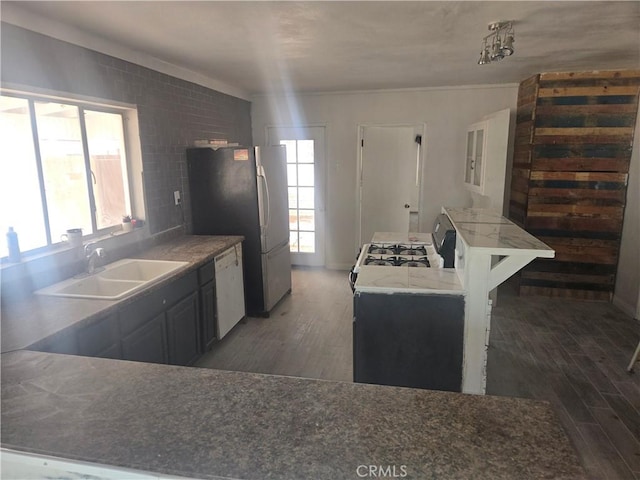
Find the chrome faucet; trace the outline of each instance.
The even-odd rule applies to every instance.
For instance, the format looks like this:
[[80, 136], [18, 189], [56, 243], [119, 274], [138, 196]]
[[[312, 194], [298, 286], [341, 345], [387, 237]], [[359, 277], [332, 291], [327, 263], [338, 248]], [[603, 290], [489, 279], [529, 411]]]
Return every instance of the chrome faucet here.
[[89, 243], [84, 247], [85, 259], [87, 264], [86, 273], [90, 275], [96, 272], [95, 266], [95, 262], [98, 257], [103, 258], [105, 257], [105, 250], [99, 247], [94, 249], [95, 243]]

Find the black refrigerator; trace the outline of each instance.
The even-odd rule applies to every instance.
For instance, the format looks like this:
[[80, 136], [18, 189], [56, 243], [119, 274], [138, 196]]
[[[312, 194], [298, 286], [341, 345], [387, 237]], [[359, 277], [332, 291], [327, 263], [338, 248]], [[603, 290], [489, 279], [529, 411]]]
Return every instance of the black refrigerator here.
[[291, 290], [291, 265], [290, 261], [286, 153], [285, 146], [267, 147], [228, 147], [215, 149], [208, 147], [187, 149], [187, 157], [193, 231], [197, 235], [241, 235], [245, 237], [243, 244], [243, 267], [246, 310], [249, 316], [268, 316], [273, 307]]

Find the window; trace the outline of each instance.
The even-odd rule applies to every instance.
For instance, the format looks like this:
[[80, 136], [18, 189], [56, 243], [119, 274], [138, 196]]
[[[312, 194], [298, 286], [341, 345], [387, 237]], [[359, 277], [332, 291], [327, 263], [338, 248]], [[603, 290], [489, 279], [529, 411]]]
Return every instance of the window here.
[[35, 98], [4, 95], [0, 96], [0, 226], [4, 234], [10, 225], [19, 233], [21, 251], [33, 250], [60, 242], [61, 236], [69, 228], [82, 228], [84, 235], [95, 234], [120, 224], [122, 215], [131, 213], [127, 173], [127, 166], [123, 111], [100, 109], [93, 106]]

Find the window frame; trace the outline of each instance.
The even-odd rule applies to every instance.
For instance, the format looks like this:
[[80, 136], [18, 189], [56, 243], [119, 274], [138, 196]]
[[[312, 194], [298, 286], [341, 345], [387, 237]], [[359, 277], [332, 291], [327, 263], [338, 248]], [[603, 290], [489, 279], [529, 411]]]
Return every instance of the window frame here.
[[[57, 102], [77, 108], [85, 172], [85, 180], [87, 184], [87, 202], [90, 211], [92, 232], [83, 234], [83, 239], [89, 240], [110, 235], [121, 230], [121, 224], [116, 224], [98, 230], [97, 226], [97, 216], [95, 195], [92, 180], [91, 160], [84, 112], [88, 111], [115, 114], [120, 116], [122, 124], [124, 153], [125, 157], [123, 177], [125, 203], [128, 204], [129, 214], [134, 215], [138, 213], [133, 211], [135, 202], [131, 183], [132, 165], [130, 155], [132, 148], [131, 133], [127, 127], [128, 113], [137, 110], [133, 107], [110, 105], [108, 101], [100, 102], [70, 98], [64, 96], [41, 94], [27, 92], [10, 89], [0, 88], [0, 96], [18, 98], [27, 101], [36, 166], [47, 244], [36, 248], [20, 252], [27, 255], [40, 254], [54, 250], [64, 242], [52, 238], [49, 215], [45, 190], [46, 186], [42, 164], [35, 107], [36, 102]], [[2, 255], [0, 259], [0, 263], [6, 263], [9, 255]]]

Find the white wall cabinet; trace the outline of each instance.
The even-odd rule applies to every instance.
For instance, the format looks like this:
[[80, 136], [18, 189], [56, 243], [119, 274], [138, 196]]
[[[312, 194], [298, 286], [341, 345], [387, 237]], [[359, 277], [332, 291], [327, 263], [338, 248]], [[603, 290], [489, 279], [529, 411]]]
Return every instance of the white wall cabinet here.
[[484, 195], [484, 171], [485, 163], [484, 158], [486, 150], [486, 138], [487, 122], [479, 122], [470, 126], [467, 131], [466, 157], [465, 180], [465, 186], [471, 190]]
[[505, 184], [509, 137], [510, 109], [505, 109], [486, 116], [480, 121], [471, 125], [467, 130], [464, 186], [472, 192], [473, 202], [473, 207], [489, 209], [502, 216], [505, 199]]

